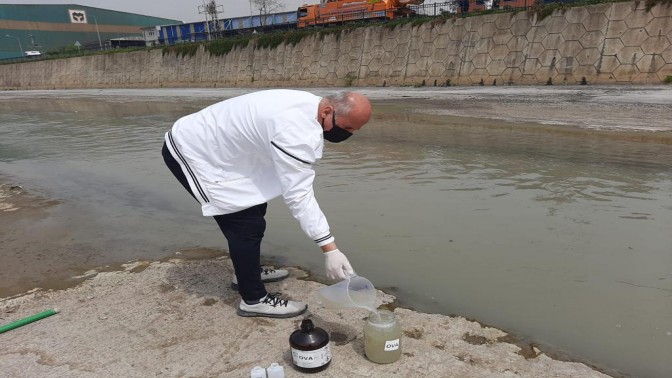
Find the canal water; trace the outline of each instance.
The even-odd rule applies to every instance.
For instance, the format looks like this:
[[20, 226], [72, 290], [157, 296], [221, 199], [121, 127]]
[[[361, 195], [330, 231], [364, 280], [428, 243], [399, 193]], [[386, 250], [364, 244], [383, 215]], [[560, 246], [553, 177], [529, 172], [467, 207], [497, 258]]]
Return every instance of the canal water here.
[[[375, 89], [362, 90], [374, 99], [375, 113], [371, 124], [345, 143], [325, 145], [325, 157], [317, 167], [316, 195], [331, 224], [333, 234], [359, 274], [371, 280], [375, 286], [397, 296], [400, 305], [425, 312], [464, 316], [505, 330], [557, 357], [583, 361], [615, 376], [672, 377], [672, 161], [670, 92], [642, 89], [517, 89]], [[106, 90], [102, 91], [15, 92], [0, 93], [0, 179], [59, 202], [42, 222], [45, 227], [57, 225], [68, 230], [68, 243], [49, 258], [0, 249], [2, 260], [51, 265], [51, 275], [140, 259], [159, 259], [189, 248], [227, 248], [213, 220], [200, 216], [198, 207], [163, 166], [160, 153], [164, 133], [175, 119], [244, 90]], [[322, 256], [312, 241], [305, 237], [280, 199], [269, 203], [264, 256], [275, 263], [304, 267], [317, 279], [324, 279]], [[19, 287], [27, 280], [0, 268], [0, 288]], [[318, 95], [332, 91], [316, 88]]]

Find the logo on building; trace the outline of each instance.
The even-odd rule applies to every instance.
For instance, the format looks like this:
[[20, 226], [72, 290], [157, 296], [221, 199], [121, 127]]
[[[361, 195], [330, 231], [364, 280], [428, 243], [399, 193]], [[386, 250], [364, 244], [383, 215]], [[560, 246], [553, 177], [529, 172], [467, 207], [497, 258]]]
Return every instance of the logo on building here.
[[71, 23], [87, 23], [86, 11], [82, 10], [69, 10], [70, 20]]

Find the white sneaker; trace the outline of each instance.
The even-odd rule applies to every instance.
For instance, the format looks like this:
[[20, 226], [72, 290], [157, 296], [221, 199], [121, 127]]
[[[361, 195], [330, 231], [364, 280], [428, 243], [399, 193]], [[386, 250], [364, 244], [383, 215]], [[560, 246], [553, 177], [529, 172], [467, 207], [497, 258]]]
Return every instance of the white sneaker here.
[[[274, 282], [282, 280], [289, 276], [289, 271], [287, 270], [281, 269], [263, 268], [260, 274], [262, 282]], [[238, 281], [236, 275], [234, 274], [231, 285], [231, 289], [238, 290]]]
[[283, 318], [289, 318], [297, 316], [303, 313], [307, 310], [307, 304], [302, 302], [296, 301], [286, 300], [279, 298], [279, 293], [269, 293], [256, 304], [248, 304], [243, 300], [241, 300], [237, 312], [238, 316], [249, 317], [260, 317]]

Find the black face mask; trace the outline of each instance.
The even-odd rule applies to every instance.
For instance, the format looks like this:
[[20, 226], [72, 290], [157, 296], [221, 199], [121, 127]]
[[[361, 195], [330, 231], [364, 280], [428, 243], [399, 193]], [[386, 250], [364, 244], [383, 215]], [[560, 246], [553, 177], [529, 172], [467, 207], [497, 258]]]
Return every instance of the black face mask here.
[[[331, 129], [327, 131], [323, 131], [324, 138], [328, 141], [334, 143], [338, 143], [343, 141], [347, 139], [354, 134], [336, 125], [335, 118], [335, 110], [332, 114], [332, 125], [333, 125]], [[324, 117], [322, 123], [322, 127], [324, 127]]]

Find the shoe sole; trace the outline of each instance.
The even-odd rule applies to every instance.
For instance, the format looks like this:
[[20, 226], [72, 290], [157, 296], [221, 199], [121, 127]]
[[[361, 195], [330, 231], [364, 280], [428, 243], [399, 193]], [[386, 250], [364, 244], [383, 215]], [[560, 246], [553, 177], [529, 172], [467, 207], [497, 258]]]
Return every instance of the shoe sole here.
[[304, 309], [298, 312], [285, 314], [267, 314], [254, 312], [250, 312], [239, 309], [237, 309], [237, 315], [244, 317], [259, 317], [282, 318], [290, 318], [298, 316], [306, 312], [308, 307], [306, 306]]
[[[271, 279], [262, 280], [262, 283], [268, 283], [277, 282], [285, 279], [289, 277], [289, 275], [285, 276]], [[230, 286], [232, 290], [238, 290], [238, 284], [236, 284], [232, 282]]]

